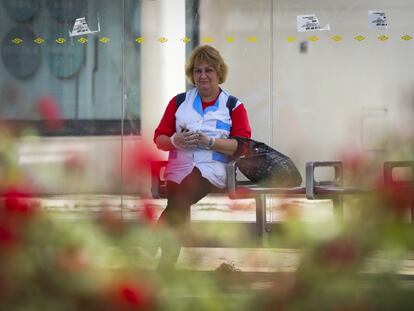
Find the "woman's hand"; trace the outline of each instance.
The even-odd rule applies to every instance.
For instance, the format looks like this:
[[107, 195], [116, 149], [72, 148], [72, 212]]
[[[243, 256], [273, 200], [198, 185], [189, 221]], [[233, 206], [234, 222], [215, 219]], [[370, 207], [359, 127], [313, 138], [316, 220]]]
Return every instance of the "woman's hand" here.
[[196, 148], [198, 147], [199, 133], [197, 133], [190, 131], [184, 131], [180, 132], [176, 132], [172, 137], [171, 135], [171, 142], [176, 149], [191, 149]]
[[197, 147], [203, 149], [211, 149], [215, 142], [215, 138], [209, 136], [201, 132], [198, 132]]

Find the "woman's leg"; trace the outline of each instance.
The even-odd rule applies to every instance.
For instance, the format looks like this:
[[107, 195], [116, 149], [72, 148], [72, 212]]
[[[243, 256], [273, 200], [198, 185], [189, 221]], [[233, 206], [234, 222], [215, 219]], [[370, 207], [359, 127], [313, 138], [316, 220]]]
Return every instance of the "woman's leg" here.
[[[192, 172], [187, 176], [183, 180], [180, 184], [170, 182], [167, 184], [168, 198], [167, 206], [161, 215], [158, 221], [159, 225], [163, 226], [163, 225], [178, 231], [182, 230], [189, 221], [191, 205], [197, 203], [198, 201], [217, 188], [211, 184], [208, 180], [201, 176], [201, 172], [195, 167]], [[172, 267], [178, 259], [181, 247], [180, 245], [175, 245], [166, 241], [161, 241], [161, 256], [159, 265], [159, 269]]]

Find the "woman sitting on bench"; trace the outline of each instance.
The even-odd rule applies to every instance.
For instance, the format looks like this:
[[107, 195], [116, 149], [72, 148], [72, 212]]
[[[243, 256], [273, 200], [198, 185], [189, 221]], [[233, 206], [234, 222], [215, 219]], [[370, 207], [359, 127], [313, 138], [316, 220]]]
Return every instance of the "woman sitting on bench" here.
[[[183, 229], [189, 220], [191, 205], [196, 203], [208, 194], [226, 185], [226, 165], [229, 156], [233, 155], [237, 148], [237, 141], [229, 137], [235, 136], [251, 138], [251, 130], [246, 110], [243, 104], [235, 97], [218, 87], [225, 81], [227, 73], [227, 66], [219, 52], [213, 47], [205, 45], [197, 47], [192, 53], [185, 68], [186, 77], [195, 87], [184, 93], [179, 94], [171, 99], [154, 134], [154, 141], [159, 149], [169, 151], [169, 158], [164, 177], [167, 181], [167, 206], [160, 217], [158, 223], [179, 230]], [[181, 247], [174, 246], [167, 243], [161, 243], [161, 256], [158, 267], [159, 271], [173, 268], [178, 258]]]

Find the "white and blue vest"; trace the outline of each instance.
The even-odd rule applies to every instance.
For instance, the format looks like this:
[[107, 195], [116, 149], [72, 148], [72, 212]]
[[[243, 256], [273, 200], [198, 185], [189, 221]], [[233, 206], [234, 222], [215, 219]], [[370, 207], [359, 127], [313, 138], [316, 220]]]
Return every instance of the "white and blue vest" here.
[[[203, 111], [201, 98], [198, 94], [197, 89], [194, 88], [186, 92], [185, 99], [178, 108], [175, 114], [176, 120], [176, 132], [180, 132], [183, 125], [191, 131], [200, 131], [211, 137], [218, 138], [228, 138], [232, 127], [232, 122], [229, 110], [226, 106], [229, 94], [222, 90], [214, 105], [208, 107]], [[169, 158], [164, 177], [167, 180], [179, 183], [196, 167], [199, 169], [203, 177], [207, 179], [214, 185], [223, 189], [226, 185], [226, 164], [229, 160], [228, 156], [215, 151], [202, 149], [185, 149], [183, 150], [173, 150], [169, 152]], [[234, 108], [241, 104], [238, 100]]]

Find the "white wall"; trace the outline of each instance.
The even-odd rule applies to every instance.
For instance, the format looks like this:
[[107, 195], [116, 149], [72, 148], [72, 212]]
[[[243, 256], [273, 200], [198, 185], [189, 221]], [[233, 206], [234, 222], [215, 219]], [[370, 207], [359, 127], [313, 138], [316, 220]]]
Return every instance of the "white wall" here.
[[[151, 138], [154, 130], [158, 123], [170, 99], [178, 93], [185, 91], [185, 79], [184, 75], [185, 57], [185, 44], [181, 40], [185, 35], [185, 0], [159, 0], [157, 1], [142, 1], [142, 36], [145, 40], [142, 46], [141, 70], [142, 134], [146, 137]], [[157, 40], [163, 36], [169, 40], [165, 43], [161, 43]]]

